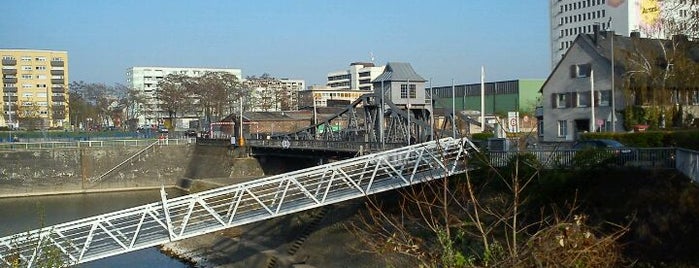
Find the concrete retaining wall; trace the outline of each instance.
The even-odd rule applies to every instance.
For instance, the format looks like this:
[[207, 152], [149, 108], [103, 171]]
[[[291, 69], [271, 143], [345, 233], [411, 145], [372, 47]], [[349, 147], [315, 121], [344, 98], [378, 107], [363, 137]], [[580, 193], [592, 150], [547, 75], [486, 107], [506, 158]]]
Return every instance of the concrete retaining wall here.
[[187, 168], [193, 160], [192, 155], [196, 146], [192, 145], [154, 146], [153, 147], [96, 182], [96, 179], [106, 172], [143, 149], [145, 147], [123, 147], [79, 148], [21, 151], [10, 151], [0, 152], [0, 197], [37, 195], [105, 191], [154, 188], [162, 186], [171, 187], [186, 175]]
[[101, 147], [6, 151], [0, 152], [0, 197], [16, 197], [23, 196], [130, 190], [160, 188], [161, 186], [170, 187], [205, 189], [242, 182], [265, 176], [278, 174], [316, 165], [318, 160], [271, 157], [253, 158], [245, 157], [245, 152], [222, 146], [185, 144], [181, 145], [155, 146], [142, 153], [101, 178], [104, 174], [147, 147]]

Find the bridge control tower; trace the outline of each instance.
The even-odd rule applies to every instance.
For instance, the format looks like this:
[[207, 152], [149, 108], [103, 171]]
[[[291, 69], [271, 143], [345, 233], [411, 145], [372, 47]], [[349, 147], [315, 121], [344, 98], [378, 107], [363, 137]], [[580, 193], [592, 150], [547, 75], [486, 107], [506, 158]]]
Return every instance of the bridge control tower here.
[[[408, 120], [407, 125], [412, 139], [424, 140], [426, 136], [432, 135], [432, 128], [433, 124], [431, 117], [433, 110], [431, 98], [427, 93], [425, 87], [426, 80], [418, 74], [415, 71], [409, 63], [397, 62], [388, 62], [384, 72], [373, 81], [374, 92], [378, 99], [377, 101], [383, 109], [383, 114], [386, 115], [386, 111], [392, 109], [385, 103], [392, 103], [399, 109], [407, 112], [408, 116]], [[421, 127], [418, 123], [427, 124], [427, 127], [423, 126]], [[385, 126], [386, 122], [379, 123]], [[412, 118], [413, 122], [409, 122]]]

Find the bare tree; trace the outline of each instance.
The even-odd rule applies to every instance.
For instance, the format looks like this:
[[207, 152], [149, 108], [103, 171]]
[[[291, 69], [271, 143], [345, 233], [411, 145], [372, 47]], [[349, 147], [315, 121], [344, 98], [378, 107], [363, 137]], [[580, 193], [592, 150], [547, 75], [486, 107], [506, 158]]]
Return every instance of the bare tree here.
[[219, 119], [228, 115], [233, 110], [231, 107], [233, 100], [231, 99], [235, 94], [233, 93], [240, 89], [240, 84], [236, 76], [232, 74], [224, 72], [207, 72], [196, 80], [196, 89], [195, 93], [197, 97], [199, 106], [209, 121], [213, 118]]
[[171, 127], [175, 128], [176, 120], [178, 113], [191, 107], [193, 93], [190, 90], [191, 82], [191, 78], [187, 76], [176, 74], [169, 74], [158, 82], [158, 88], [156, 91], [156, 97], [159, 102], [160, 107], [167, 112], [172, 124]]
[[142, 109], [146, 102], [146, 96], [140, 91], [132, 88], [124, 87], [126, 93], [125, 97], [121, 101], [120, 107], [123, 107], [124, 115], [124, 122], [130, 130], [135, 130], [138, 126], [138, 118], [141, 114]]
[[620, 82], [625, 94], [627, 103], [633, 106], [625, 110], [625, 121], [627, 129], [636, 124], [648, 124], [652, 127], [666, 126], [664, 121], [671, 122], [676, 126], [682, 125], [682, 117], [684, 113], [682, 107], [694, 101], [697, 86], [699, 82], [699, 66], [695, 61], [697, 60], [692, 51], [699, 47], [696, 43], [690, 41], [684, 37], [680, 36], [667, 40], [631, 38], [630, 46], [616, 49], [617, 61], [623, 62], [624, 73]]

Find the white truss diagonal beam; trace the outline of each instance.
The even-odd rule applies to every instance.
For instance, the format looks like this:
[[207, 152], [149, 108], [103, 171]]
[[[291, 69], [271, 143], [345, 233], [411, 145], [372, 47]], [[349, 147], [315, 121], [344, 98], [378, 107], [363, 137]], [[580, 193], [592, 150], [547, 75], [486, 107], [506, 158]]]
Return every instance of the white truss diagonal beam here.
[[476, 148], [466, 139], [446, 138], [439, 140], [403, 147], [260, 179], [169, 199], [162, 193], [161, 202], [154, 203], [47, 227], [0, 238], [0, 265], [13, 265], [18, 262], [20, 267], [41, 266], [41, 253], [50, 247], [58, 248], [66, 265], [73, 265], [158, 245], [169, 242], [306, 210], [424, 182], [466, 172], [469, 168], [464, 160]]

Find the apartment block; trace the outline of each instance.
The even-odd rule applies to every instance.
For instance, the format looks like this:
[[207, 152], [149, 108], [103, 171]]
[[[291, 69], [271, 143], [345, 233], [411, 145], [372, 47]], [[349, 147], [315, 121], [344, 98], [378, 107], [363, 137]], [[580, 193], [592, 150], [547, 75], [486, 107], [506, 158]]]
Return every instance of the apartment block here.
[[350, 90], [373, 91], [372, 81], [384, 72], [385, 66], [375, 66], [374, 63], [356, 62], [350, 64], [350, 67], [346, 70], [332, 72], [327, 75], [327, 86], [335, 90]]
[[2, 105], [3, 116], [0, 126], [15, 128], [37, 129], [66, 128], [70, 126], [68, 100], [68, 85], [69, 81], [68, 58], [68, 53], [64, 51], [25, 49], [0, 49], [0, 54], [2, 58], [2, 73], [3, 81], [2, 90], [3, 94]]

